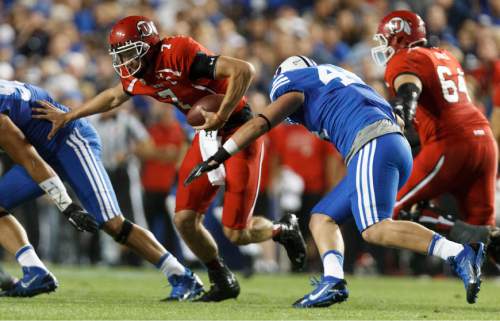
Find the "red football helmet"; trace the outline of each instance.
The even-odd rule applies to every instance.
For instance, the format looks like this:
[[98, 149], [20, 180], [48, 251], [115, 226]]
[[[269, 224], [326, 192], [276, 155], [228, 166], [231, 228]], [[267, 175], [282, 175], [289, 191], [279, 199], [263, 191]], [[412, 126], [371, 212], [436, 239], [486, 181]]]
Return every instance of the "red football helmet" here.
[[412, 47], [418, 45], [425, 45], [427, 41], [426, 38], [426, 33], [425, 24], [420, 16], [410, 11], [400, 10], [402, 11], [394, 11], [384, 17], [379, 24], [377, 32], [374, 36], [374, 40], [378, 41], [380, 45], [371, 49], [372, 56], [375, 62], [380, 65], [385, 65], [396, 51], [400, 49]]
[[160, 40], [158, 32], [153, 22], [148, 18], [141, 16], [128, 16], [117, 22], [111, 29], [108, 39], [109, 47], [109, 52], [113, 60], [113, 66], [116, 72], [123, 78], [129, 77], [137, 73], [142, 68], [142, 59], [148, 52], [151, 47], [157, 44]]

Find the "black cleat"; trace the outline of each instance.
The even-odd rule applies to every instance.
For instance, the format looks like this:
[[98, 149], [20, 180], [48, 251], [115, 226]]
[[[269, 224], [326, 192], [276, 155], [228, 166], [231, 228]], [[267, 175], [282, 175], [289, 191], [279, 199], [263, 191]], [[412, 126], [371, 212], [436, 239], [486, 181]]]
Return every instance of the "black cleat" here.
[[211, 285], [210, 289], [206, 292], [199, 298], [193, 301], [200, 302], [219, 302], [224, 300], [233, 298], [237, 298], [240, 292], [240, 287], [238, 282], [234, 274], [225, 266], [219, 270], [209, 270], [208, 272], [209, 278]]
[[488, 227], [490, 228], [488, 241], [486, 249], [487, 256], [492, 263], [494, 263], [496, 267], [500, 270], [500, 228], [496, 227]]
[[12, 289], [15, 285], [17, 282], [19, 280], [11, 276], [0, 268], [0, 290], [2, 291], [6, 291]]
[[293, 214], [285, 214], [279, 222], [282, 226], [281, 232], [273, 238], [273, 240], [283, 245], [292, 264], [292, 268], [295, 272], [303, 269], [305, 265], [306, 261], [306, 245], [298, 224], [298, 218]]

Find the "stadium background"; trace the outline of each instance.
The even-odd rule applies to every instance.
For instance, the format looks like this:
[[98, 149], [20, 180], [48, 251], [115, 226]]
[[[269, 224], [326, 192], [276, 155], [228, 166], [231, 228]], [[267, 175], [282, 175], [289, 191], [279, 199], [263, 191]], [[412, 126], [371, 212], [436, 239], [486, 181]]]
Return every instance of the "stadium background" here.
[[[322, 0], [318, 1], [256, 0], [195, 0], [191, 1], [161, 0], [142, 1], [42, 0], [4, 1], [0, 3], [0, 78], [33, 83], [49, 90], [55, 99], [73, 108], [118, 81], [107, 52], [107, 33], [114, 22], [123, 16], [141, 14], [154, 19], [162, 36], [181, 34], [189, 35], [215, 52], [251, 61], [258, 72], [248, 93], [251, 105], [258, 110], [268, 103], [267, 91], [275, 68], [284, 58], [294, 54], [306, 55], [321, 63], [333, 63], [353, 71], [384, 95], [383, 70], [374, 64], [370, 55], [373, 34], [381, 17], [391, 10], [405, 8], [417, 11], [426, 21], [430, 43], [448, 48], [463, 64], [471, 97], [490, 118], [496, 136], [500, 131], [500, 116], [495, 107], [500, 107], [500, 0], [416, 0], [400, 1]], [[124, 214], [138, 224], [147, 225], [167, 248], [189, 264], [196, 264], [195, 259], [178, 240], [171, 222], [176, 166], [193, 133], [174, 109], [146, 98], [134, 97], [126, 106], [106, 115], [92, 119], [102, 137], [105, 164], [110, 174]], [[343, 176], [343, 166], [334, 150], [299, 127], [282, 126], [268, 135], [268, 154], [259, 203], [255, 214], [278, 218], [285, 211], [299, 212], [302, 222], [307, 222], [308, 209]], [[97, 237], [76, 233], [44, 198], [20, 207], [15, 213], [27, 229], [31, 241], [44, 261], [66, 264], [142, 265], [138, 258], [119, 248], [103, 234]], [[408, 274], [425, 272], [443, 273], [442, 264], [427, 261], [403, 252], [365, 245], [352, 225], [343, 227], [346, 240], [346, 272], [362, 273]], [[207, 216], [206, 224], [216, 235], [226, 261], [250, 274], [252, 264], [258, 272], [273, 272], [287, 270], [286, 261], [272, 244], [237, 248], [230, 245], [222, 236], [217, 218], [220, 213], [216, 201]], [[165, 162], [153, 162], [146, 159], [144, 150], [153, 147], [165, 156]], [[309, 271], [319, 270], [320, 266], [311, 245]], [[445, 197], [440, 203], [453, 211], [453, 204]], [[9, 160], [2, 156], [2, 172], [10, 166]], [[3, 260], [13, 259], [4, 254]]]

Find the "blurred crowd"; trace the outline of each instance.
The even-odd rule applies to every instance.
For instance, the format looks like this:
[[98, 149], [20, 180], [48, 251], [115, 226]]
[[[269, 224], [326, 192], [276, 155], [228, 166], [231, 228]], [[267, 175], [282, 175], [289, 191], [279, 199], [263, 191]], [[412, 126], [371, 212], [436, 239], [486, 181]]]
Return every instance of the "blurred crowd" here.
[[[257, 74], [247, 95], [254, 110], [263, 109], [268, 102], [268, 88], [277, 65], [288, 56], [298, 54], [309, 56], [317, 62], [337, 64], [356, 73], [384, 96], [383, 70], [372, 61], [370, 51], [379, 20], [393, 9], [411, 9], [425, 19], [430, 44], [448, 49], [459, 59], [466, 73], [471, 98], [492, 119], [494, 132], [500, 137], [500, 115], [494, 107], [500, 107], [500, 0], [267, 0], [132, 0], [110, 1], [82, 0], [3, 0], [0, 4], [0, 78], [17, 80], [36, 84], [48, 90], [57, 100], [71, 108], [76, 108], [100, 91], [118, 82], [107, 48], [107, 33], [114, 22], [127, 15], [143, 15], [154, 19], [161, 36], [181, 34], [190, 36], [214, 52], [247, 60], [255, 66]], [[103, 140], [103, 157], [125, 216], [149, 228], [168, 249], [188, 262], [195, 259], [179, 239], [171, 221], [174, 201], [177, 165], [182, 158], [193, 132], [175, 109], [142, 97], [133, 97], [124, 107], [92, 119]], [[310, 208], [323, 194], [334, 186], [344, 174], [343, 164], [336, 151], [327, 143], [319, 140], [302, 128], [290, 125], [281, 125], [267, 135], [267, 159], [255, 214], [276, 218], [286, 211], [299, 212], [305, 234]], [[103, 236], [91, 237], [73, 233], [54, 208], [42, 199], [17, 209], [16, 213], [27, 228], [31, 239], [44, 259], [62, 263], [142, 264], [134, 256], [124, 252]], [[371, 270], [385, 273], [397, 273], [410, 266], [400, 261], [411, 261], [405, 254], [365, 247], [352, 226], [345, 226], [345, 234], [347, 238], [346, 271]], [[226, 259], [236, 266], [247, 267], [252, 264], [259, 271], [277, 271], [284, 268], [273, 244], [232, 248], [226, 243]], [[207, 225], [216, 230], [219, 210], [216, 201], [208, 216]], [[310, 241], [310, 270], [318, 269], [314, 247]], [[8, 159], [3, 159], [4, 169], [9, 167]]]

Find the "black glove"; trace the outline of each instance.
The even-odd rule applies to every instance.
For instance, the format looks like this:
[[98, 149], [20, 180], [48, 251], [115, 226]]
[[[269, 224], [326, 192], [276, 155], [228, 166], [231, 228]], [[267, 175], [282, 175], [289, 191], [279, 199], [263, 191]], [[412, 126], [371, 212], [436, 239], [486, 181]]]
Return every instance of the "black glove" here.
[[402, 103], [402, 99], [401, 99], [398, 97], [394, 97], [388, 100], [393, 109], [394, 113], [403, 119], [405, 118], [404, 115], [404, 111]]
[[215, 160], [213, 156], [195, 166], [188, 176], [184, 181], [184, 186], [186, 186], [199, 177], [204, 173], [212, 170], [215, 169], [221, 165], [216, 161]]
[[98, 230], [98, 224], [94, 217], [82, 209], [78, 204], [72, 203], [62, 212], [67, 219], [77, 230], [81, 232], [86, 231], [92, 233], [96, 233]]
[[394, 97], [388, 101], [391, 105], [395, 114], [405, 121], [405, 125], [410, 125], [413, 118], [414, 118], [415, 114], [415, 110], [413, 110], [409, 109], [405, 111], [405, 110], [402, 99], [398, 97]]

